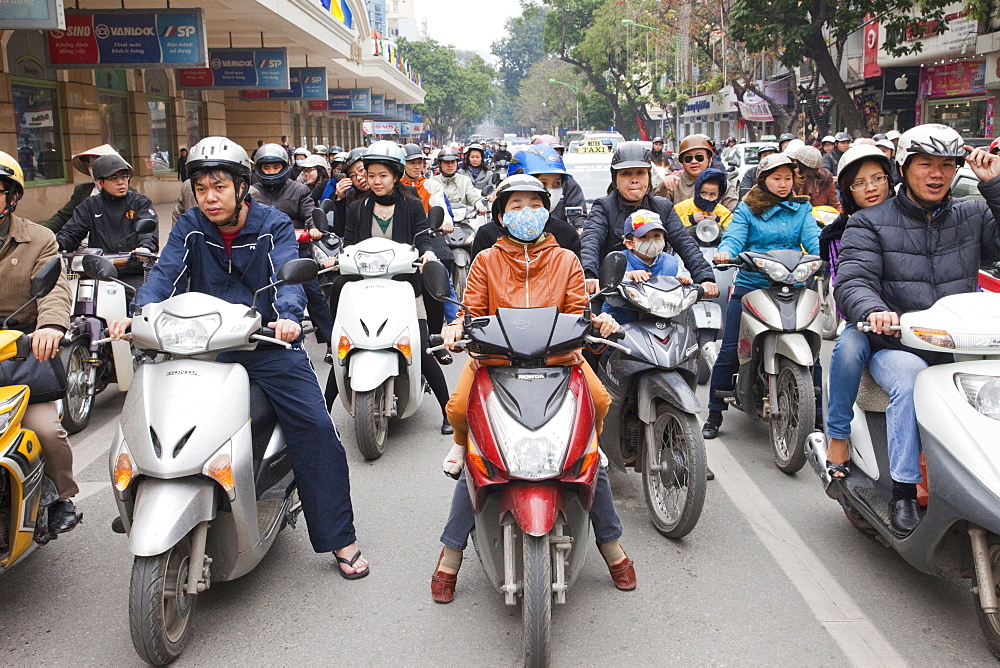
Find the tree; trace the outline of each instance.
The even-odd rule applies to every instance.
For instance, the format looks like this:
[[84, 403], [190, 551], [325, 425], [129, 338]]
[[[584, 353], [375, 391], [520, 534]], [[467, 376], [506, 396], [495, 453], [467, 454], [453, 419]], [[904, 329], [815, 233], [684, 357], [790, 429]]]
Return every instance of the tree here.
[[424, 103], [415, 107], [415, 111], [424, 116], [435, 136], [442, 140], [454, 135], [468, 132], [484, 119], [489, 112], [493, 81], [497, 72], [476, 54], [460, 66], [454, 48], [431, 40], [424, 42], [409, 42], [402, 38], [398, 43], [399, 54], [421, 73], [425, 97]]
[[547, 11], [543, 8], [530, 8], [520, 16], [508, 18], [505, 24], [506, 38], [492, 43], [490, 52], [496, 57], [498, 64], [498, 71], [507, 95], [516, 97], [519, 84], [528, 74], [532, 66], [546, 56], [544, 41], [544, 33]]
[[[906, 41], [909, 36], [925, 36], [945, 33], [949, 27], [944, 12], [952, 0], [920, 0], [915, 4], [910, 0], [735, 0], [730, 16], [729, 33], [734, 39], [744, 43], [749, 51], [776, 50], [781, 63], [790, 69], [808, 59], [822, 77], [849, 130], [854, 134], [867, 131], [863, 114], [855, 105], [840, 74], [839, 57], [848, 36], [863, 27], [870, 17], [877, 17], [885, 28], [886, 36], [882, 49], [888, 53], [898, 55], [921, 51], [922, 43]], [[968, 0], [970, 9], [976, 18], [983, 19], [989, 14], [989, 0]]]
[[555, 126], [570, 127], [575, 126], [576, 98], [572, 90], [563, 86], [550, 84], [549, 78], [572, 83], [575, 76], [572, 67], [555, 58], [549, 58], [536, 62], [519, 85], [519, 93], [514, 105], [516, 116], [520, 122], [529, 127], [535, 127], [539, 134], [552, 132]]

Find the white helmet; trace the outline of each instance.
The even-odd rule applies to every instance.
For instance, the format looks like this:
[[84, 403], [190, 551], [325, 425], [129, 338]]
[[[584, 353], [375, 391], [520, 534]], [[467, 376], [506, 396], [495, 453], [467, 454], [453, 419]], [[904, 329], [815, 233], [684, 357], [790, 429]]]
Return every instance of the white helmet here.
[[203, 138], [190, 149], [186, 165], [189, 174], [202, 169], [224, 169], [249, 182], [252, 165], [251, 161], [245, 150], [237, 143], [225, 137], [217, 136]]
[[[866, 144], [862, 144], [851, 147], [844, 153], [838, 163], [838, 181], [845, 173], [848, 167], [852, 164], [868, 160], [874, 160], [882, 164], [885, 169], [887, 174], [890, 172], [890, 162], [883, 151], [879, 149], [876, 145]], [[840, 184], [842, 193], [844, 191], [846, 184]]]
[[897, 152], [895, 156], [896, 161], [901, 170], [912, 156], [920, 154], [955, 158], [958, 165], [962, 165], [967, 154], [964, 141], [959, 133], [951, 127], [940, 124], [924, 124], [915, 127], [903, 133], [899, 138]]

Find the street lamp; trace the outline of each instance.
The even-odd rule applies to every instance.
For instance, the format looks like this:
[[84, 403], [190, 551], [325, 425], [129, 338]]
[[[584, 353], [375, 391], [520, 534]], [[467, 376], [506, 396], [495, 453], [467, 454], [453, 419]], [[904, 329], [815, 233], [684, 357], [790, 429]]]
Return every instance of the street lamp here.
[[550, 78], [548, 82], [562, 85], [573, 91], [576, 99], [576, 130], [580, 130], [579, 100], [579, 86], [577, 86]]

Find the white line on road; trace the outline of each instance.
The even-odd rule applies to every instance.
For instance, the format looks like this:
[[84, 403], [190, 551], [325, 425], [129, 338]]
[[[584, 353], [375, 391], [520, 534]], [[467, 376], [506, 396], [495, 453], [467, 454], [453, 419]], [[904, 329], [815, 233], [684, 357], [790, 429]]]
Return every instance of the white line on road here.
[[76, 436], [70, 438], [73, 445], [73, 463], [74, 475], [77, 475], [88, 467], [99, 457], [107, 453], [114, 437], [119, 424], [117, 416], [108, 420], [92, 433], [89, 429], [84, 438], [77, 440]]
[[819, 621], [830, 634], [853, 666], [906, 666], [906, 662], [878, 630], [793, 528], [761, 491], [720, 439], [706, 441], [708, 457], [718, 482], [734, 504], [747, 519], [752, 529], [798, 591]]

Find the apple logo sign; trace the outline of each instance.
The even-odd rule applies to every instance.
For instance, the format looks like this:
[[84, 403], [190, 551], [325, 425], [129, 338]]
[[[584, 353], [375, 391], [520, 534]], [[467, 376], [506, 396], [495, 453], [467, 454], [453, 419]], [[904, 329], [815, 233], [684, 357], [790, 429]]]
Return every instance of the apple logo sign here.
[[903, 91], [907, 89], [908, 85], [907, 75], [903, 74], [895, 80], [895, 86], [898, 91]]

